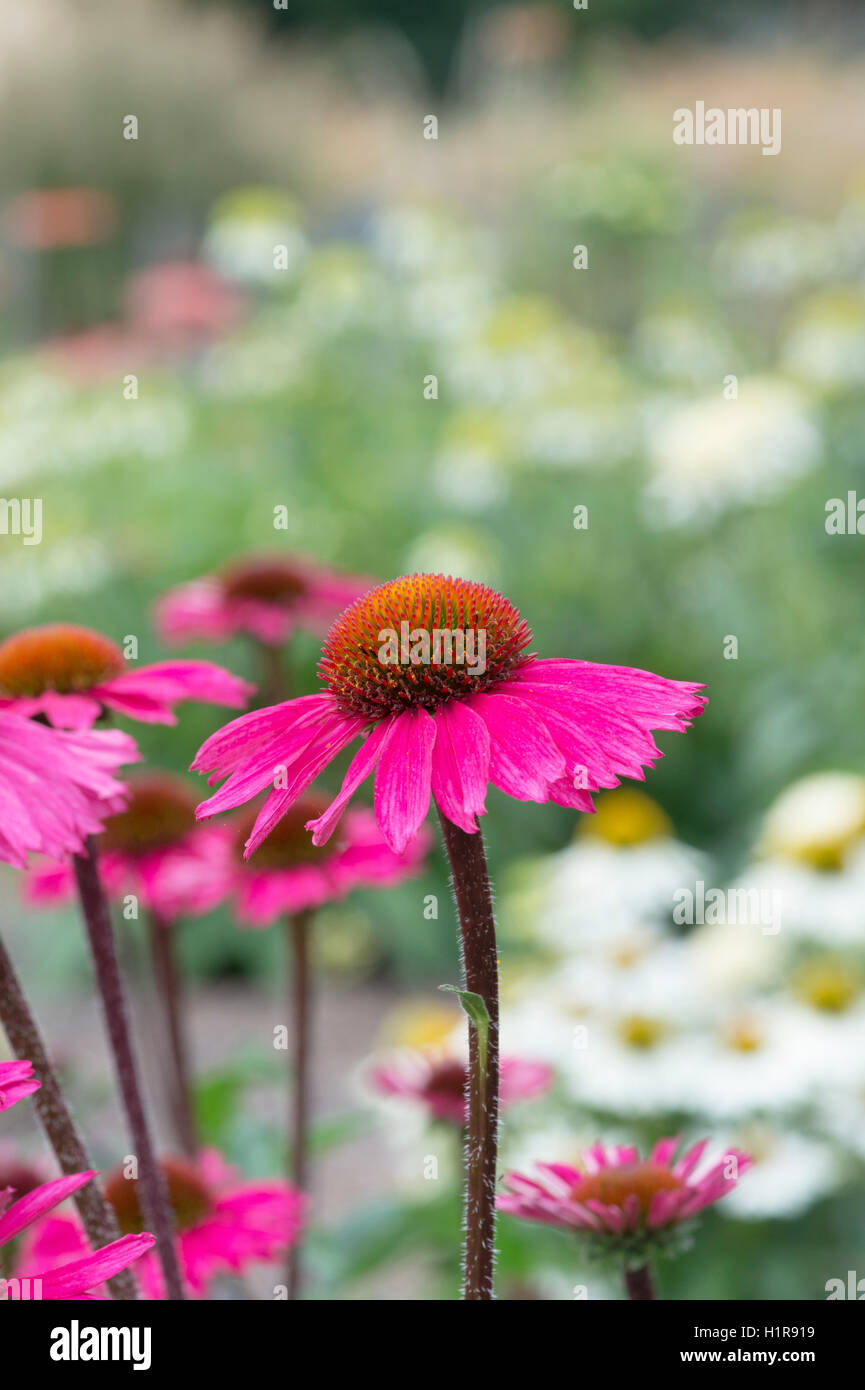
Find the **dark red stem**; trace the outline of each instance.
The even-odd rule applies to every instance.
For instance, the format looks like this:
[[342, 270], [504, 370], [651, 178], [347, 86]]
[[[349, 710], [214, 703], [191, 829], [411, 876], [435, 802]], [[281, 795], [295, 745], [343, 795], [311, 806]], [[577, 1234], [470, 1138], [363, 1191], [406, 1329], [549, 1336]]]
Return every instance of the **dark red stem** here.
[[464, 1299], [468, 1301], [489, 1301], [493, 1299], [499, 1067], [498, 1054], [499, 1011], [498, 1002], [498, 966], [494, 916], [482, 834], [468, 834], [439, 813], [449, 862], [460, 921], [465, 989], [483, 998], [489, 1018], [489, 1032], [486, 1069], [482, 1069], [477, 1029], [469, 1023], [469, 1121], [466, 1154], [467, 1166], [465, 1231]]
[[[292, 1086], [289, 1125], [290, 1178], [300, 1192], [308, 1191], [309, 1066], [310, 1048], [310, 1004], [311, 998], [309, 952], [309, 930], [313, 914], [308, 910], [291, 915], [286, 922], [290, 964], [289, 996], [292, 1007], [293, 1048], [292, 1053]], [[288, 1297], [293, 1300], [300, 1298], [302, 1245], [299, 1237], [288, 1253], [287, 1272]]]
[[637, 1268], [626, 1268], [624, 1278], [627, 1295], [630, 1300], [639, 1301], [647, 1301], [656, 1299], [655, 1291], [650, 1268], [647, 1263]]
[[116, 1074], [138, 1163], [141, 1203], [146, 1228], [154, 1234], [168, 1300], [183, 1300], [184, 1294], [174, 1237], [174, 1224], [163, 1174], [158, 1162], [144, 1105], [139, 1073], [134, 1054], [125, 995], [119, 969], [110, 914], [98, 873], [94, 840], [90, 840], [84, 853], [73, 857], [80, 902], [86, 926], [108, 1034], [114, 1058]]
[[176, 935], [180, 924], [165, 922], [152, 913], [148, 917], [148, 932], [152, 966], [164, 1027], [165, 1050], [168, 1058], [167, 1073], [170, 1079], [172, 1119], [180, 1149], [188, 1158], [194, 1158], [198, 1147], [184, 1022], [183, 985], [176, 958]]
[[[47, 1054], [36, 1019], [30, 1009], [8, 953], [0, 940], [0, 1019], [12, 1049], [19, 1060], [29, 1060], [42, 1087], [31, 1096], [37, 1115], [64, 1177], [91, 1170], [93, 1166], [63, 1095], [54, 1069]], [[103, 1195], [97, 1179], [75, 1193], [74, 1199], [92, 1249], [97, 1250], [121, 1237], [114, 1211]], [[114, 1299], [128, 1301], [139, 1298], [136, 1280], [131, 1268], [118, 1273], [107, 1285]]]

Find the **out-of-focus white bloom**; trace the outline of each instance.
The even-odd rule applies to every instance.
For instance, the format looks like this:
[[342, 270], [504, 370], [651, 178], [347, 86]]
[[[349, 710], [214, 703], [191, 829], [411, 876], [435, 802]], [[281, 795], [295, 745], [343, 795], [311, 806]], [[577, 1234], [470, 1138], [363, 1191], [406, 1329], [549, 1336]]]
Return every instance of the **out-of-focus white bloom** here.
[[547, 977], [547, 986], [573, 1010], [583, 1015], [672, 1017], [678, 1025], [704, 1014], [711, 996], [694, 970], [694, 959], [685, 940], [656, 940], [648, 946], [646, 936], [638, 929], [615, 930], [593, 942], [593, 949], [568, 955]]
[[562, 950], [587, 942], [617, 926], [622, 927], [649, 919], [670, 920], [674, 905], [674, 895], [679, 889], [690, 888], [705, 874], [705, 861], [698, 851], [666, 836], [641, 845], [624, 848], [589, 839], [581, 840], [547, 861], [547, 901], [537, 921], [537, 935]]
[[537, 936], [565, 951], [608, 934], [613, 930], [652, 920], [670, 922], [678, 890], [692, 888], [706, 873], [706, 860], [699, 852], [671, 837], [669, 823], [661, 808], [636, 789], [624, 788], [598, 797], [596, 815], [582, 819], [573, 844], [539, 864], [537, 872], [545, 875], [545, 900], [537, 918]]
[[695, 972], [716, 997], [744, 997], [778, 982], [789, 955], [790, 940], [782, 931], [775, 935], [769, 935], [750, 925], [724, 922], [700, 925], [689, 934], [688, 943]]
[[670, 381], [689, 383], [698, 386], [721, 380], [733, 360], [733, 349], [727, 334], [717, 325], [707, 323], [704, 315], [687, 307], [669, 307], [649, 315], [637, 325], [634, 336], [634, 349], [638, 360], [644, 369], [656, 376]]
[[438, 496], [448, 504], [467, 512], [483, 511], [507, 495], [509, 488], [506, 466], [507, 448], [501, 423], [492, 412], [467, 410], [457, 413], [449, 420], [441, 447], [433, 463], [433, 486]]
[[758, 844], [758, 852], [767, 856], [778, 855], [819, 868], [836, 869], [841, 866], [847, 853], [856, 842], [865, 840], [865, 778], [849, 773], [831, 772], [807, 776], [790, 785], [772, 804], [766, 813]]
[[296, 322], [303, 341], [315, 343], [352, 328], [387, 329], [392, 315], [392, 300], [378, 270], [360, 248], [352, 245], [333, 244], [310, 253], [298, 282], [296, 305]]
[[817, 1123], [822, 1133], [859, 1157], [865, 1160], [865, 1079], [862, 1084], [852, 1091], [848, 1088], [824, 1088], [817, 1109]]
[[437, 269], [465, 268], [488, 258], [491, 250], [478, 228], [460, 218], [449, 205], [428, 203], [393, 204], [379, 211], [372, 223], [374, 245], [380, 258], [390, 267], [408, 277], [425, 276]]
[[168, 387], [154, 384], [147, 399], [139, 399], [132, 411], [115, 388], [80, 392], [36, 368], [31, 378], [14, 373], [0, 390], [0, 474], [6, 487], [48, 472], [76, 474], [97, 469], [114, 458], [159, 458], [184, 448], [190, 428], [191, 415], [185, 400]]
[[758, 841], [757, 852], [767, 857], [748, 867], [733, 886], [747, 893], [773, 893], [780, 906], [781, 933], [840, 946], [865, 942], [865, 779], [847, 773], [823, 773], [803, 778], [785, 790], [768, 809]]
[[675, 1063], [680, 1055], [681, 1041], [674, 1012], [624, 1014], [604, 1019], [589, 1019], [575, 1031], [571, 1051], [559, 1057], [558, 1064], [563, 1084], [576, 1101], [592, 1108], [626, 1117], [657, 1115], [674, 1108], [675, 1093], [672, 1084], [676, 1076]]
[[453, 358], [449, 365], [449, 377], [455, 391], [465, 399], [500, 406], [524, 405], [535, 402], [558, 383], [566, 381], [570, 375], [570, 360], [567, 350], [567, 341], [556, 305], [541, 296], [525, 296], [501, 300], [469, 337], [454, 345]]
[[821, 872], [781, 859], [771, 859], [750, 867], [732, 887], [744, 892], [776, 895], [781, 931], [795, 938], [817, 941], [834, 946], [857, 945], [865, 941], [865, 851], [851, 855], [842, 871], [835, 873]]
[[794, 1013], [775, 1001], [752, 1002], [718, 1015], [714, 1026], [683, 1038], [678, 1052], [669, 1058], [669, 1096], [672, 1107], [688, 1113], [706, 1116], [710, 1121], [732, 1120], [759, 1114], [775, 1114], [794, 1110], [810, 1100], [820, 1079], [819, 1067]]
[[730, 287], [744, 295], [777, 295], [789, 293], [805, 285], [810, 285], [835, 271], [837, 264], [836, 234], [831, 224], [766, 212], [741, 216], [726, 230], [715, 249], [714, 265], [725, 287]]
[[489, 585], [495, 584], [500, 574], [499, 548], [495, 539], [475, 526], [448, 525], [425, 531], [415, 538], [405, 558], [405, 572], [459, 574]]
[[212, 211], [210, 225], [204, 237], [203, 248], [206, 258], [227, 277], [251, 284], [291, 283], [307, 251], [307, 240], [301, 228], [297, 204], [279, 189], [249, 187], [234, 190], [219, 200]]
[[865, 295], [858, 289], [848, 289], [820, 296], [800, 308], [789, 329], [781, 350], [781, 358], [785, 367], [807, 385], [834, 389], [860, 386], [865, 380]]
[[565, 952], [593, 942], [609, 940], [611, 932], [632, 931], [636, 924], [671, 921], [677, 891], [692, 887], [706, 872], [706, 861], [699, 852], [673, 838], [671, 822], [657, 802], [637, 788], [624, 787], [597, 795], [595, 814], [579, 818], [575, 839], [563, 850], [535, 863], [530, 872], [537, 938]]
[[503, 1007], [500, 1028], [501, 1046], [514, 1055], [528, 1055], [558, 1067], [576, 1044], [578, 1031], [586, 1022], [578, 1012], [570, 1008], [566, 998], [555, 996], [549, 980], [545, 977], [522, 990]]
[[589, 467], [608, 464], [625, 456], [632, 441], [633, 433], [620, 407], [579, 405], [571, 406], [546, 406], [542, 403], [528, 414], [521, 436], [520, 456], [528, 463], [546, 467]]
[[721, 512], [732, 505], [761, 502], [818, 464], [822, 444], [804, 396], [792, 385], [769, 377], [740, 380], [737, 399], [725, 399], [720, 382], [716, 393], [688, 404], [660, 411], [660, 418], [648, 419], [648, 446], [652, 473], [645, 493], [649, 518], [660, 524], [709, 523]]
[[767, 1218], [789, 1218], [799, 1215], [838, 1186], [843, 1177], [843, 1166], [834, 1150], [823, 1142], [787, 1129], [762, 1124], [752, 1125], [725, 1136], [722, 1142], [733, 1148], [742, 1149], [753, 1157], [754, 1163], [747, 1176], [719, 1205], [719, 1212], [728, 1219], [757, 1220]]
[[302, 334], [293, 312], [261, 317], [249, 332], [215, 343], [208, 353], [201, 370], [202, 385], [211, 394], [225, 398], [264, 397], [276, 394], [296, 385], [302, 378], [308, 366], [311, 344]]
[[441, 341], [449, 346], [470, 334], [479, 320], [487, 316], [494, 301], [494, 291], [485, 273], [472, 269], [441, 273], [437, 271], [401, 287], [400, 303], [405, 322], [416, 337], [423, 341]]

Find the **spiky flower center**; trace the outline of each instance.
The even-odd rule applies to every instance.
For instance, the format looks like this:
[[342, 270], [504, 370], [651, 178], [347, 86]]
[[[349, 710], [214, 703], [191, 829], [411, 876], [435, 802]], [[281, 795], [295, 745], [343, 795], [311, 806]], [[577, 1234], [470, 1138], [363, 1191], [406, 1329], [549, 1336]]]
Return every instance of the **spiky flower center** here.
[[135, 856], [179, 844], [195, 827], [195, 798], [178, 779], [156, 775], [133, 778], [129, 784], [130, 797], [126, 808], [106, 821], [102, 842], [104, 848]]
[[310, 794], [302, 797], [287, 811], [248, 861], [243, 860], [244, 846], [249, 838], [258, 813], [258, 807], [236, 820], [234, 848], [236, 862], [252, 872], [277, 871], [324, 861], [339, 851], [340, 843], [336, 836], [325, 845], [315, 846], [309, 831], [305, 829], [306, 822], [319, 817], [330, 803], [326, 797]]
[[450, 700], [483, 691], [508, 678], [529, 658], [524, 653], [532, 633], [517, 611], [502, 595], [480, 584], [443, 575], [415, 574], [379, 586], [352, 603], [335, 622], [326, 638], [318, 674], [347, 713], [376, 719], [416, 707], [432, 710]]
[[598, 797], [595, 815], [580, 817], [577, 833], [588, 838], [600, 838], [618, 847], [632, 847], [670, 834], [672, 826], [665, 812], [654, 800], [641, 791], [623, 788]]
[[230, 599], [250, 599], [286, 607], [307, 589], [307, 581], [298, 568], [289, 561], [278, 557], [271, 558], [267, 557], [234, 563], [221, 573], [221, 583], [226, 597]]
[[605, 1205], [623, 1208], [629, 1197], [636, 1197], [641, 1213], [646, 1215], [657, 1192], [680, 1190], [685, 1184], [670, 1169], [660, 1164], [646, 1160], [638, 1162], [608, 1167], [581, 1179], [571, 1190], [571, 1196], [574, 1201], [584, 1202], [592, 1200], [600, 1202]]
[[[177, 1229], [182, 1232], [196, 1225], [213, 1210], [213, 1196], [192, 1163], [178, 1158], [165, 1158], [160, 1163], [166, 1184], [169, 1203], [173, 1212]], [[144, 1228], [138, 1190], [139, 1180], [125, 1177], [123, 1170], [116, 1170], [105, 1182], [106, 1197], [114, 1208], [122, 1234], [140, 1234]]]
[[7, 639], [0, 646], [0, 694], [8, 697], [25, 698], [37, 697], [50, 690], [60, 693], [72, 693], [85, 691], [121, 674], [124, 669], [124, 659], [119, 649], [102, 635], [90, 629], [70, 624], [55, 624], [26, 630]]

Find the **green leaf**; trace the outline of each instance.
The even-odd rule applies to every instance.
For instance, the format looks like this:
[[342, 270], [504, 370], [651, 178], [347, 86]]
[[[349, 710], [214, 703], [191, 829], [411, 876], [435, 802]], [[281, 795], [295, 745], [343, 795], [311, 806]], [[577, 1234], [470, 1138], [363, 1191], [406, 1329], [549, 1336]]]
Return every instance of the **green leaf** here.
[[481, 1075], [486, 1076], [489, 1032], [489, 1016], [485, 1002], [481, 996], [452, 985], [439, 985], [441, 991], [454, 993], [458, 998], [463, 1009], [476, 1030], [478, 1038]]

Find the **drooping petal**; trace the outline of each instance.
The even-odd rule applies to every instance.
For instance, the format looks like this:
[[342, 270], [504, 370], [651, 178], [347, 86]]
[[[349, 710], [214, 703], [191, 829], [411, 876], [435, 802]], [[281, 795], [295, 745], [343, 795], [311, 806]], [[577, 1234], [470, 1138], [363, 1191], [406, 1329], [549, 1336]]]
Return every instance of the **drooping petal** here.
[[554, 743], [542, 721], [525, 700], [496, 692], [492, 694], [475, 694], [465, 703], [480, 716], [488, 730], [490, 742], [489, 778], [498, 788], [518, 800], [546, 801], [548, 784], [566, 775], [565, 759]]
[[335, 700], [329, 694], [315, 694], [270, 706], [242, 715], [220, 728], [202, 744], [191, 764], [191, 770], [209, 774], [211, 782], [229, 774], [245, 764], [247, 758], [263, 745], [292, 730], [319, 722], [338, 708]]
[[50, 1300], [75, 1300], [127, 1268], [155, 1244], [155, 1238], [147, 1233], [126, 1235], [79, 1260], [38, 1276], [41, 1281], [43, 1298]]
[[158, 663], [124, 672], [115, 678], [93, 687], [90, 693], [110, 708], [145, 722], [175, 723], [173, 709], [177, 703], [187, 700], [243, 708], [255, 690], [254, 686], [213, 663], [188, 660]]
[[40, 1088], [41, 1083], [33, 1074], [33, 1067], [30, 1061], [20, 1061], [0, 1062], [0, 1112], [5, 1111]]
[[39, 1186], [7, 1207], [0, 1217], [0, 1247], [18, 1235], [47, 1212], [92, 1180], [96, 1175], [95, 1169], [56, 1179]]
[[340, 791], [322, 815], [306, 824], [306, 829], [311, 831], [314, 846], [322, 846], [329, 840], [354, 792], [373, 771], [378, 761], [382, 745], [389, 733], [393, 722], [393, 718], [382, 722], [373, 729], [357, 751], [348, 768]]
[[278, 767], [275, 780], [278, 784], [267, 799], [257, 818], [243, 856], [247, 859], [263, 841], [285, 813], [319, 774], [365, 726], [366, 720], [359, 716], [352, 717], [336, 714], [319, 724], [309, 744], [286, 764]]
[[439, 808], [448, 819], [468, 833], [477, 832], [476, 817], [485, 814], [485, 799], [490, 766], [490, 735], [482, 718], [463, 701], [450, 701], [435, 712], [436, 736], [433, 754], [431, 787], [433, 796]]
[[375, 779], [374, 802], [376, 818], [383, 835], [395, 853], [401, 854], [419, 829], [427, 813], [430, 801], [433, 751], [436, 737], [436, 723], [425, 709], [417, 708], [398, 715], [393, 721], [382, 744]]

